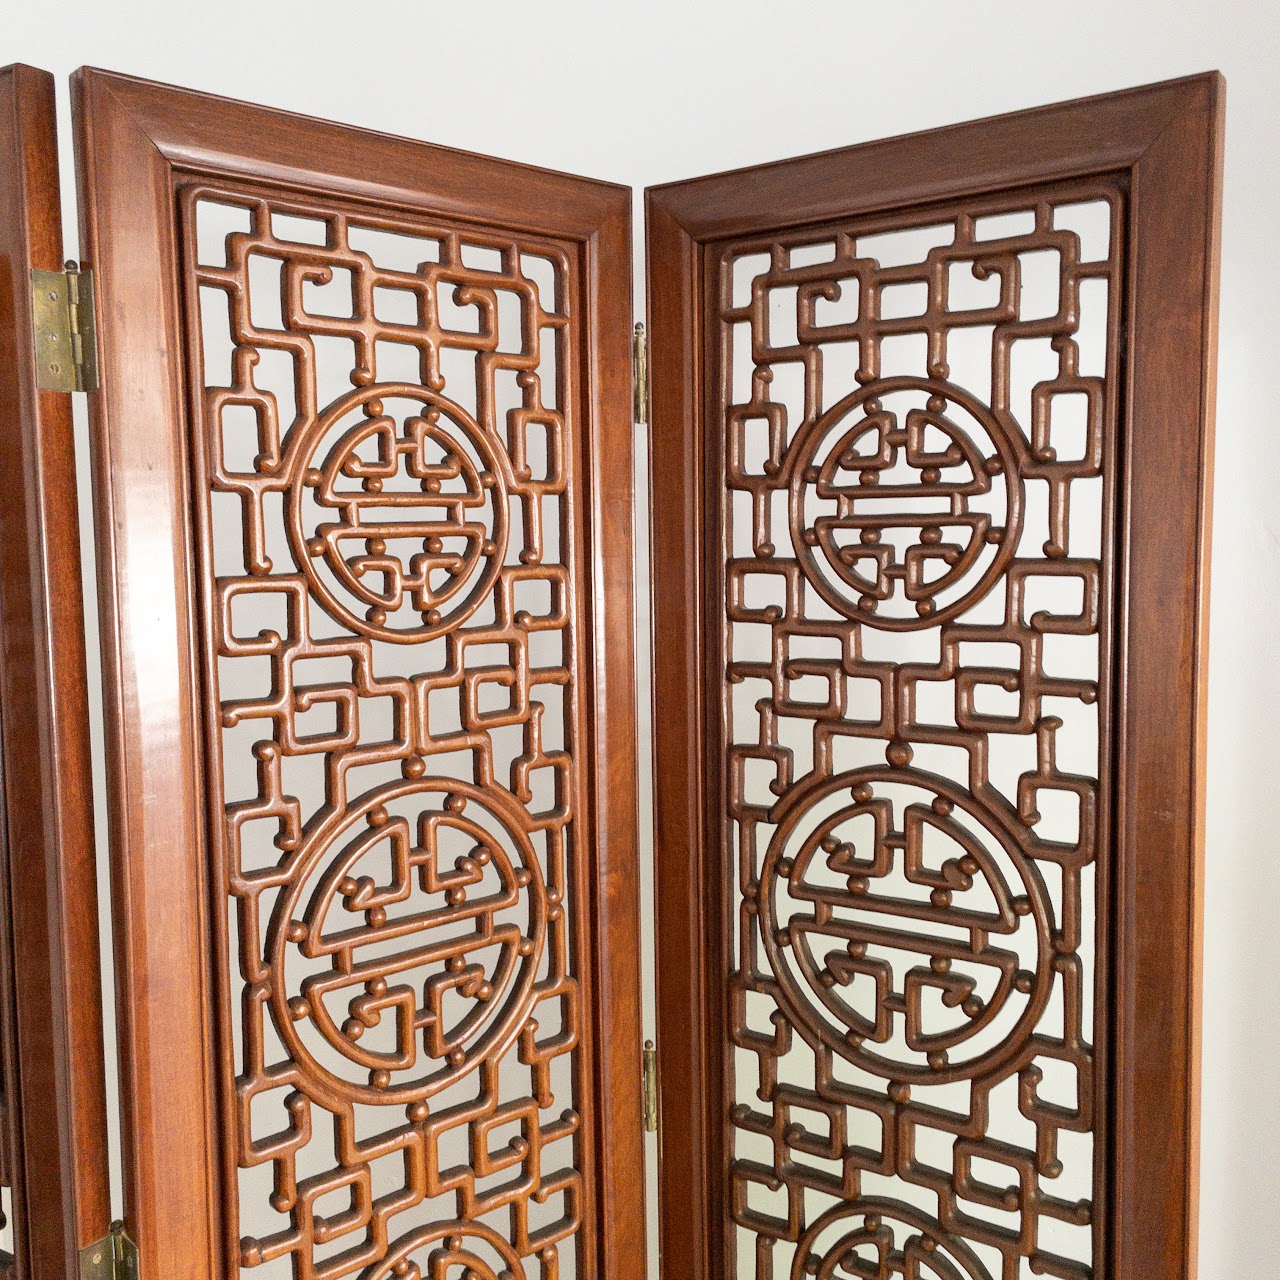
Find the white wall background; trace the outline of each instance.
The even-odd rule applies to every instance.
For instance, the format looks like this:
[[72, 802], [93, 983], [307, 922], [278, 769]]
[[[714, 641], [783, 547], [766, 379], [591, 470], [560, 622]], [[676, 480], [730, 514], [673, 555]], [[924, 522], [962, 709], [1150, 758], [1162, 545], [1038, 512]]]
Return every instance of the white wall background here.
[[[1201, 1257], [1203, 1280], [1272, 1280], [1280, 1271], [1280, 999], [1275, 986], [1275, 938], [1280, 917], [1280, 834], [1274, 798], [1280, 765], [1280, 515], [1276, 377], [1280, 348], [1280, 254], [1273, 230], [1280, 198], [1280, 7], [1270, 0], [1086, 0], [1050, 5], [1017, 0], [868, 0], [713, 3], [709, 0], [634, 0], [630, 3], [397, 0], [197, 3], [8, 0], [0, 62], [26, 61], [65, 76], [81, 63], [95, 65], [365, 126], [628, 183], [635, 187], [1214, 68], [1226, 73], [1228, 92], [1210, 694]], [[67, 196], [72, 184], [69, 141], [63, 159]], [[64, 140], [71, 138], [64, 87]]]

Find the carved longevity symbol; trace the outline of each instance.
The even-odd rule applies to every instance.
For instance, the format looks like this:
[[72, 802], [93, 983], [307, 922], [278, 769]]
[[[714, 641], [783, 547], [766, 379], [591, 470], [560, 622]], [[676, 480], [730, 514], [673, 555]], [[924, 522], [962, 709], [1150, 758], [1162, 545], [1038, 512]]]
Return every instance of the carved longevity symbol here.
[[874, 1074], [900, 1080], [946, 1081], [993, 1069], [1020, 1046], [1042, 1013], [1050, 989], [1048, 906], [1043, 882], [1005, 823], [946, 781], [907, 769], [863, 769], [793, 793], [778, 807], [776, 832], [761, 870], [762, 937], [790, 1016], [798, 1028]]
[[435, 1225], [415, 1233], [400, 1245], [378, 1266], [369, 1273], [368, 1280], [472, 1280], [525, 1280], [527, 1272], [517, 1251], [493, 1229], [481, 1223], [449, 1223]]
[[949, 1234], [939, 1223], [908, 1207], [887, 1200], [863, 1199], [856, 1205], [838, 1205], [817, 1219], [798, 1247], [792, 1269], [792, 1280], [841, 1280], [847, 1276], [883, 1280], [991, 1280], [987, 1271], [963, 1241]]
[[[319, 828], [301, 852], [292, 882], [277, 904], [271, 931], [274, 1012], [295, 1062], [306, 1064], [343, 1095], [371, 1102], [413, 1101], [438, 1092], [486, 1058], [500, 1053], [521, 1029], [532, 1003], [548, 908], [540, 868], [514, 805], [500, 817], [492, 807], [497, 796], [456, 780], [420, 778], [381, 789]], [[337, 1080], [316, 1040], [337, 1051], [339, 1064], [352, 1069]]]
[[947, 384], [900, 376], [878, 381], [851, 394], [815, 423], [797, 443], [799, 481], [792, 490], [791, 529], [798, 560], [822, 598], [846, 616], [892, 630], [934, 625], [963, 611], [989, 590], [1008, 564], [1018, 541], [1021, 506], [1016, 457], [1006, 432], [973, 396]]
[[492, 589], [502, 563], [507, 537], [507, 491], [500, 455], [490, 438], [455, 403], [417, 386], [393, 385], [361, 388], [339, 399], [299, 438], [290, 499], [290, 534], [295, 556], [308, 574], [314, 593], [336, 618], [360, 632], [403, 643], [431, 638], [464, 621]]

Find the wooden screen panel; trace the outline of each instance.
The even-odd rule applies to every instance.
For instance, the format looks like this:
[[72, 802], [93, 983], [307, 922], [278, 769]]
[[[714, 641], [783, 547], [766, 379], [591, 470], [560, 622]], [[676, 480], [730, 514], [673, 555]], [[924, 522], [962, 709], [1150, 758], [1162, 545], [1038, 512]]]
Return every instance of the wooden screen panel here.
[[[840, 225], [829, 233], [732, 242], [718, 251], [722, 492], [727, 849], [731, 899], [729, 1188], [739, 1257], [771, 1276], [801, 1225], [796, 1257], [838, 1258], [861, 1238], [900, 1254], [935, 1203], [937, 1267], [1016, 1277], [1023, 1256], [1061, 1276], [1082, 1276], [1094, 1253], [1095, 1053], [1096, 918], [1106, 910], [1096, 873], [1104, 812], [1111, 649], [1101, 620], [1111, 614], [1116, 344], [1123, 260], [1120, 192], [1072, 187], [930, 209], [924, 226], [899, 217]], [[1101, 232], [1087, 245], [1077, 225]]]
[[93, 812], [75, 462], [70, 395], [37, 389], [30, 270], [59, 271], [63, 265], [53, 78], [46, 72], [20, 65], [0, 70], [0, 360], [0, 423], [5, 441], [0, 461], [0, 685], [0, 809], [0, 1077], [4, 1091], [0, 1131], [0, 1203], [5, 1218], [0, 1259], [5, 1275], [58, 1280], [76, 1273], [78, 1250], [107, 1234], [109, 1216], [106, 1116]]
[[[642, 1250], [637, 970], [636, 919], [635, 791], [630, 629], [626, 191], [87, 72], [79, 80], [87, 216], [106, 312], [97, 499], [117, 538], [103, 578], [116, 596], [115, 725], [125, 755], [114, 806], [121, 842], [116, 917], [132, 934], [121, 973], [132, 1024], [125, 1061], [136, 1119], [128, 1176], [144, 1272], [323, 1279], [465, 1274], [545, 1280], [620, 1273]], [[136, 190], [110, 139], [144, 137], [152, 171]], [[159, 509], [138, 507], [141, 467], [152, 470]], [[152, 221], [119, 220], [130, 197], [152, 209]], [[153, 265], [141, 283], [126, 271], [143, 253]], [[129, 770], [159, 777], [141, 798]], [[179, 895], [157, 919], [151, 893]], [[148, 317], [142, 298], [164, 295], [167, 305]], [[162, 344], [173, 356], [163, 367], [145, 354]], [[167, 1038], [185, 1016], [192, 1034]]]
[[650, 191], [656, 626], [674, 641], [658, 650], [659, 1027], [663, 1048], [663, 1265], [672, 1276], [912, 1275], [985, 1279], [1185, 1276], [1193, 1264], [1199, 664], [1220, 106], [1212, 76]]

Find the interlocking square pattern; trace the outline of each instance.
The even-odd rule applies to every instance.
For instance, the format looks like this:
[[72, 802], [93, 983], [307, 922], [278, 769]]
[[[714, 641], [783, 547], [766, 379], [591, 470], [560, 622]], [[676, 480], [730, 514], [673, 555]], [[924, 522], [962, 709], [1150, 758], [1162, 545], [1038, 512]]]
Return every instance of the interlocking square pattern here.
[[1110, 674], [1111, 550], [1123, 223], [1118, 193], [1080, 184], [983, 199], [935, 211], [733, 243], [718, 252], [718, 286], [725, 729], [725, 863], [730, 875], [729, 1116], [731, 1211], [739, 1276], [766, 1279], [854, 1276], [875, 1280], [1087, 1280], [1096, 1244], [1100, 1029], [1093, 1010], [1106, 975], [1104, 917]]

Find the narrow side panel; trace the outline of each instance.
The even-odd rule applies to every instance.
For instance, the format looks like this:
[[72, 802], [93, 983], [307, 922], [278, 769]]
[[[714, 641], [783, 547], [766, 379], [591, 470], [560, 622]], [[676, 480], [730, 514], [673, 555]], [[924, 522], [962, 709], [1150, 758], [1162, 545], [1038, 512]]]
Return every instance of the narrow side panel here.
[[8, 372], [0, 382], [0, 486], [6, 497], [0, 508], [0, 722], [3, 726], [4, 883], [0, 888], [0, 951], [4, 1085], [4, 1139], [17, 1275], [57, 1280], [75, 1272], [78, 1248], [106, 1234], [109, 1212], [106, 1121], [92, 790], [74, 449], [70, 395], [37, 389], [30, 272], [63, 268], [53, 78], [44, 71], [16, 65], [0, 71], [0, 366]]

